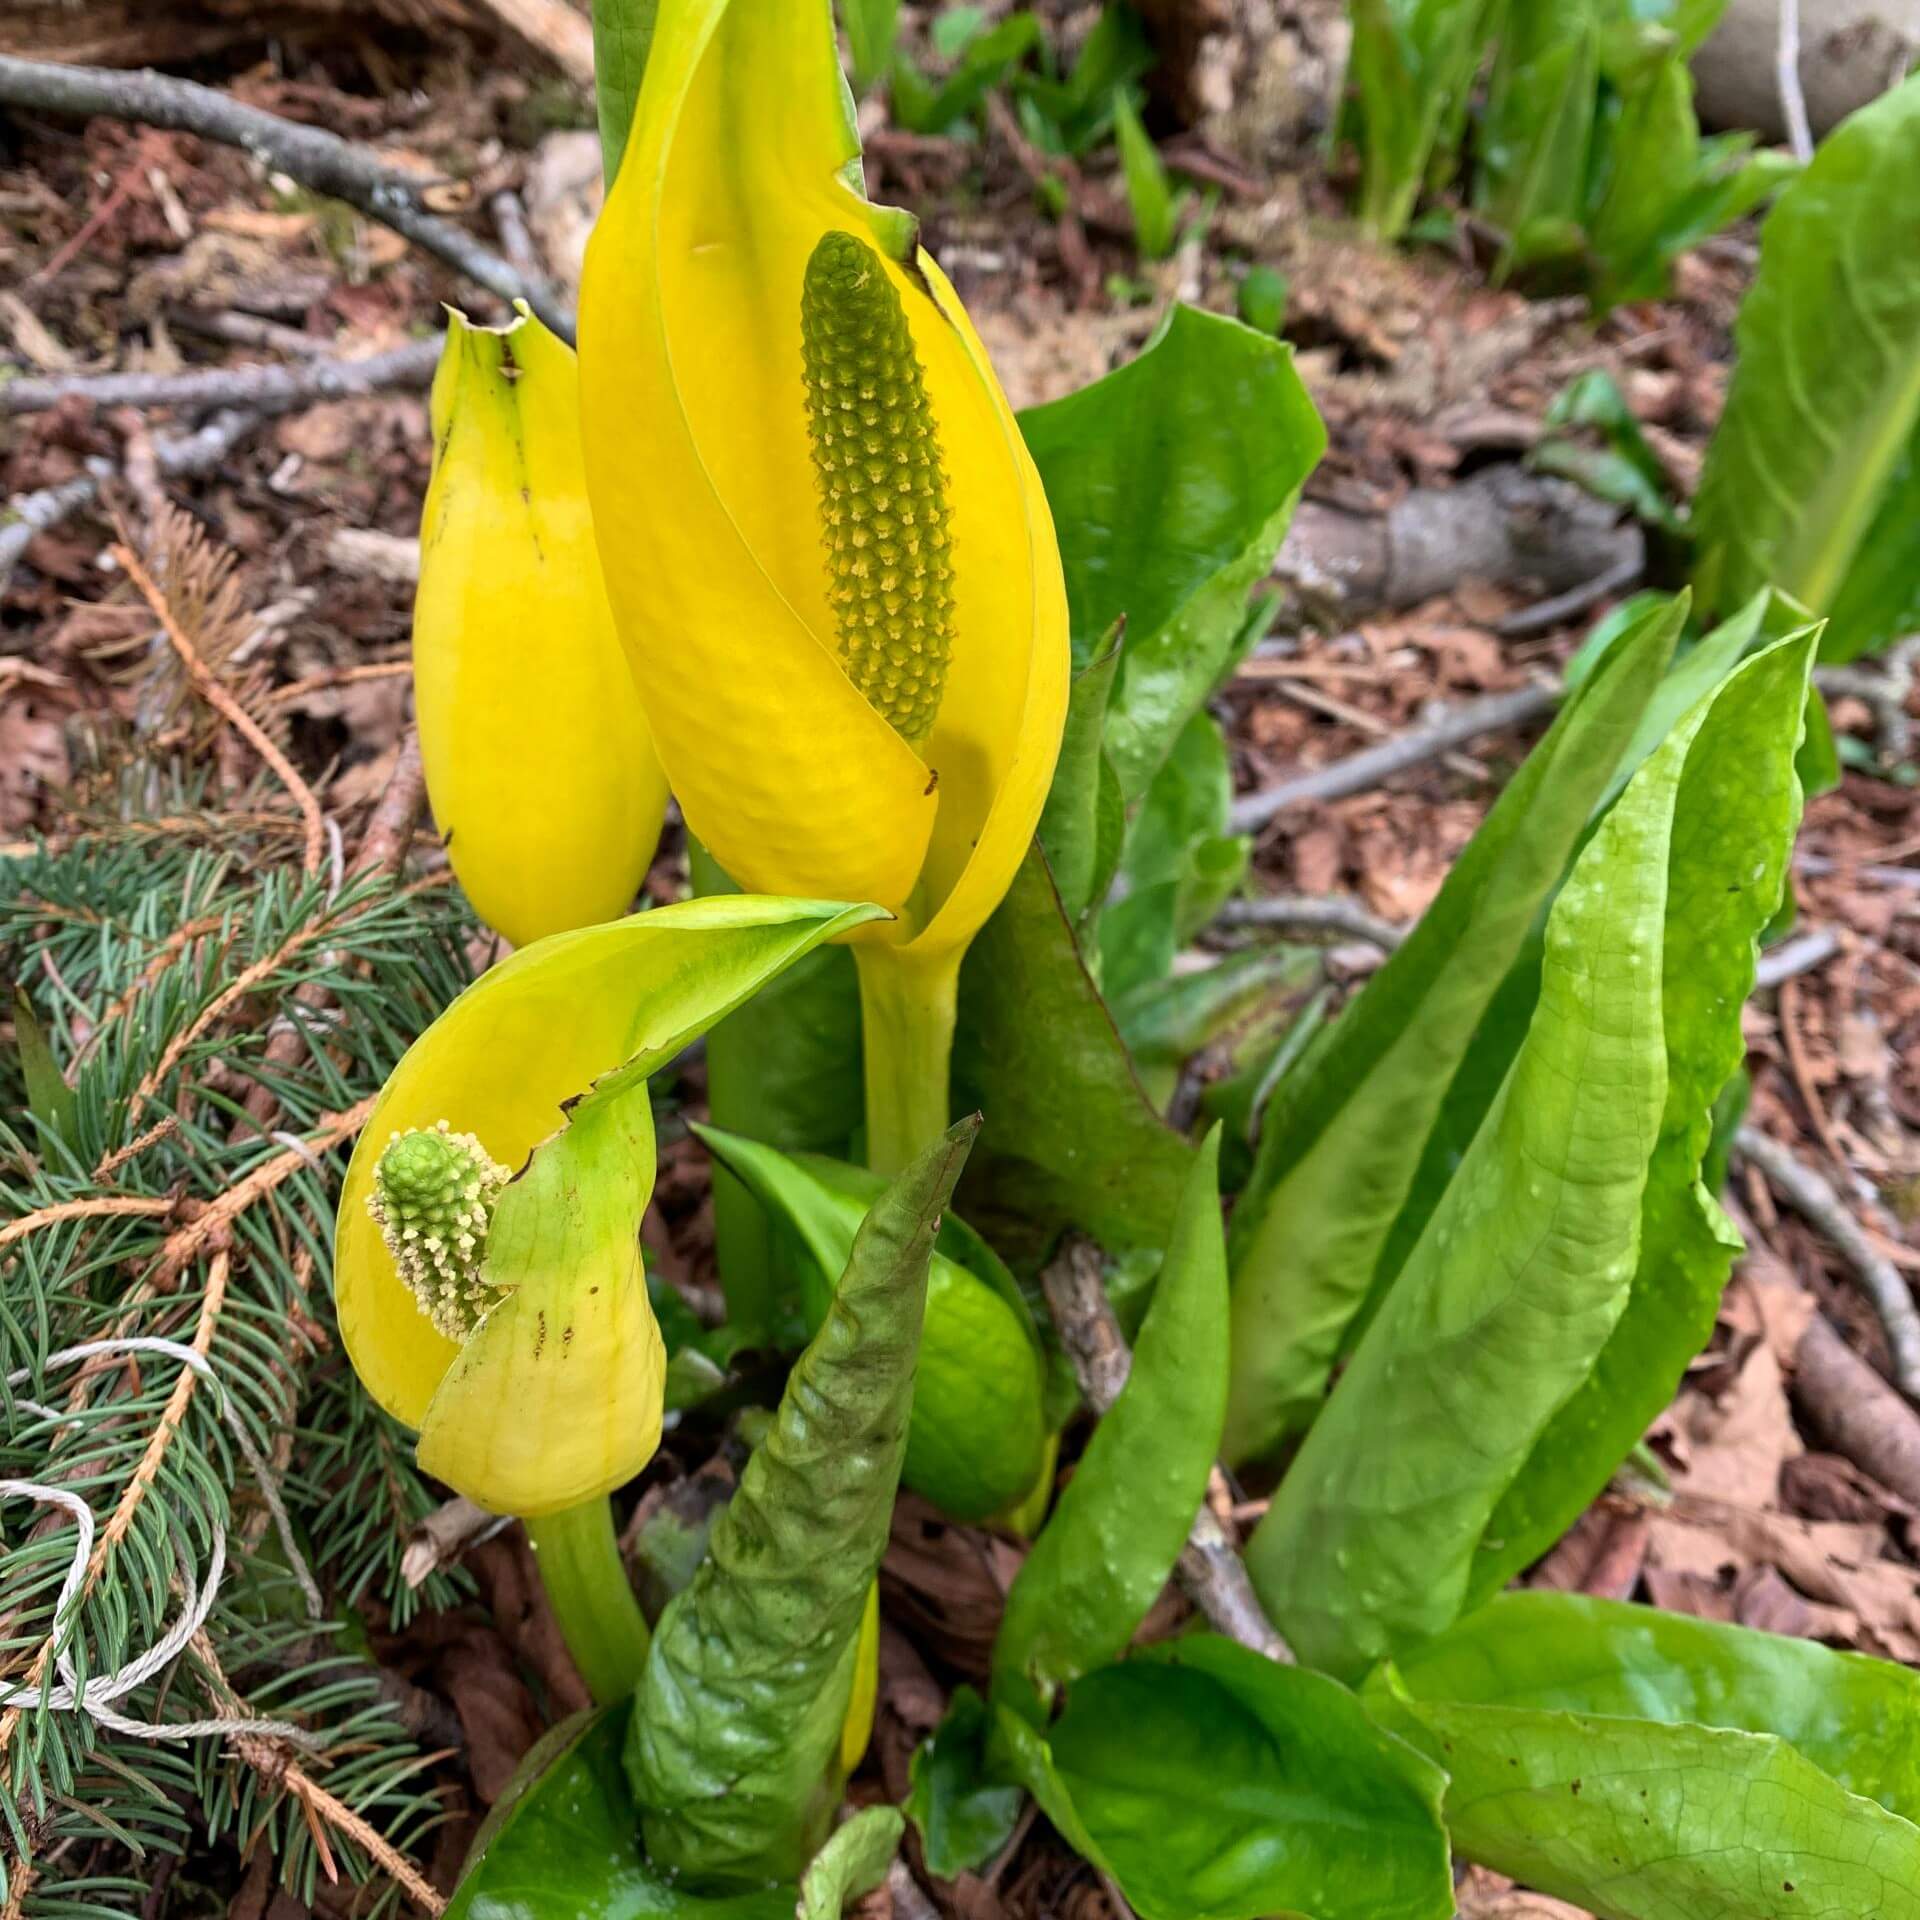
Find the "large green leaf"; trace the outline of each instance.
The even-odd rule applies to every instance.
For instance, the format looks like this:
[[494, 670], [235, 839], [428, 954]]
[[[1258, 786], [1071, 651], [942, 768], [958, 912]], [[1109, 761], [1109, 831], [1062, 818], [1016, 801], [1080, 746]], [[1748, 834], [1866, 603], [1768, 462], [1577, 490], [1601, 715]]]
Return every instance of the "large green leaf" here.
[[1140, 796], [1186, 723], [1228, 664], [1245, 624], [1248, 592], [1270, 566], [1304, 481], [1325, 446], [1325, 430], [1293, 366], [1291, 349], [1230, 319], [1176, 305], [1161, 333], [1133, 362], [1077, 393], [1021, 414], [1021, 426], [1045, 485], [1065, 566], [1076, 658], [1083, 662], [1118, 619], [1126, 622], [1125, 646], [1107, 725], [1106, 746], [1129, 805]]
[[641, 1849], [637, 1814], [621, 1758], [631, 1707], [624, 1701], [597, 1714], [564, 1723], [531, 1750], [476, 1838], [445, 1920], [670, 1920], [792, 1920], [796, 1891], [791, 1884], [709, 1899], [681, 1889], [649, 1866]]
[[1180, 948], [1212, 918], [1245, 878], [1251, 841], [1228, 831], [1233, 782], [1228, 751], [1219, 724], [1203, 709], [1192, 716], [1150, 784], [1126, 835], [1115, 893], [1098, 920], [1101, 990], [1113, 1001], [1166, 977]]
[[1053, 1822], [1086, 1857], [1112, 1874], [1142, 1920], [1256, 1920], [1256, 1916], [1308, 1916], [1310, 1920], [1448, 1920], [1454, 1909], [1447, 1840], [1437, 1809], [1445, 1776], [1407, 1745], [1373, 1725], [1351, 1693], [1322, 1676], [1283, 1666], [1225, 1639], [1203, 1634], [1161, 1644], [1076, 1682], [1066, 1713], [1047, 1736], [1005, 1710], [998, 1721], [1013, 1763]]
[[[1824, 141], [1806, 171], [1782, 194], [1763, 228], [1760, 268], [1736, 323], [1737, 363], [1725, 410], [1709, 448], [1694, 515], [1700, 546], [1695, 579], [1707, 609], [1730, 606], [1770, 583], [1819, 614], [1833, 610], [1920, 423], [1920, 81], [1917, 75], [1853, 115]], [[1901, 547], [1907, 580], [1920, 576], [1920, 549], [1908, 525]], [[1861, 643], [1837, 627], [1826, 642], [1831, 657], [1849, 657]]]
[[[1293, 1463], [1247, 1552], [1253, 1580], [1276, 1623], [1308, 1662], [1345, 1675], [1447, 1628], [1461, 1611], [1487, 1524], [1557, 1412], [1580, 1388], [1625, 1313], [1635, 1275], [1643, 1199], [1668, 1100], [1661, 975], [1672, 857], [1724, 829], [1719, 817], [1675, 819], [1682, 799], [1718, 799], [1714, 780], [1690, 790], [1685, 777], [1696, 749], [1712, 767], [1733, 741], [1755, 753], [1768, 743], [1754, 726], [1796, 727], [1809, 649], [1804, 639], [1759, 654], [1689, 714], [1637, 774], [1580, 855], [1549, 917], [1539, 993], [1523, 1047], [1461, 1165]], [[1777, 706], [1749, 697], [1767, 685], [1786, 689]], [[1726, 884], [1751, 884], [1752, 875], [1719, 869]]]
[[1038, 830], [1068, 918], [1077, 927], [1106, 893], [1120, 841], [1125, 805], [1104, 746], [1107, 714], [1120, 659], [1122, 628], [1117, 624], [1098, 644], [1089, 662], [1074, 676], [1058, 762]]
[[1277, 1092], [1264, 1124], [1254, 1173], [1233, 1220], [1233, 1385], [1226, 1448], [1235, 1460], [1263, 1454], [1314, 1418], [1347, 1329], [1375, 1285], [1377, 1268], [1451, 1084], [1493, 999], [1609, 781], [1667, 664], [1685, 609], [1671, 601], [1654, 607], [1607, 652], [1497, 803], [1414, 932]]
[[1507, 0], [1479, 133], [1475, 207], [1506, 236], [1496, 271], [1501, 275], [1539, 259], [1573, 250], [1584, 213], [1598, 92], [1600, 29], [1594, 0]]
[[1128, 1382], [1098, 1424], [1051, 1517], [1012, 1585], [994, 1650], [993, 1698], [1030, 1712], [1051, 1702], [1055, 1690], [1121, 1653], [1162, 1589], [1190, 1530], [1217, 1455], [1225, 1408], [1227, 1348], [1227, 1281], [1217, 1182], [1219, 1134], [1216, 1128], [1192, 1165], [1149, 1310], [1138, 1332]]
[[[1041, 1469], [1046, 1437], [1043, 1415], [1044, 1357], [1023, 1296], [991, 1251], [950, 1214], [930, 1263], [925, 1321], [902, 1479], [954, 1518], [982, 1522], [1013, 1504], [1032, 1488]], [[796, 1234], [809, 1254], [801, 1304], [810, 1331], [817, 1330], [829, 1310], [834, 1279], [846, 1265], [861, 1222], [888, 1183], [868, 1170], [810, 1155], [791, 1157], [744, 1137], [698, 1127], [718, 1164], [732, 1170], [760, 1202]]]
[[[858, 985], [850, 952], [843, 946], [822, 947], [806, 955], [708, 1033], [706, 1048], [709, 1111], [715, 1125], [790, 1152], [811, 1151], [844, 1156], [863, 1118], [864, 1101]], [[745, 1341], [767, 1343], [782, 1334], [792, 1311], [791, 1276], [780, 1272], [762, 1209], [731, 1172], [717, 1169], [713, 1188], [716, 1251], [731, 1327]], [[696, 840], [689, 847], [694, 890], [702, 897], [736, 895], [738, 888]]]
[[1802, 802], [1794, 768], [1814, 636], [1808, 632], [1767, 656], [1763, 670], [1734, 676], [1687, 759], [1675, 808], [1662, 945], [1661, 1024], [1666, 1056], [1666, 1105], [1642, 1200], [1635, 1272], [1627, 1307], [1585, 1382], [1552, 1421], [1489, 1523], [1472, 1582], [1477, 1593], [1491, 1593], [1551, 1544], [1581, 1513], [1671, 1398], [1686, 1367], [1710, 1338], [1731, 1263], [1743, 1243], [1701, 1180], [1716, 1100], [1745, 1057], [1741, 1007], [1752, 987], [1759, 940], [1779, 910]]
[[1006, 1844], [1014, 1832], [1025, 1797], [1023, 1790], [991, 1775], [988, 1748], [989, 1711], [977, 1692], [963, 1685], [954, 1691], [945, 1719], [912, 1755], [906, 1811], [918, 1830], [927, 1866], [936, 1877], [950, 1880], [963, 1871], [977, 1870]]
[[1544, 1892], [1570, 1900], [1603, 1920], [1789, 1920], [1798, 1914], [1857, 1920], [1915, 1920], [1920, 1914], [1920, 1829], [1871, 1800], [1848, 1792], [1785, 1741], [1771, 1735], [1536, 1709], [1420, 1703], [1411, 1709], [1450, 1774], [1444, 1809], [1454, 1842], [1464, 1855]]
[[1822, 653], [1827, 660], [1845, 661], [1882, 650], [1900, 638], [1920, 630], [1920, 562], [1914, 554], [1913, 528], [1920, 525], [1920, 428], [1920, 423], [1886, 488], [1873, 523], [1832, 606]]
[[839, 1786], [835, 1767], [860, 1623], [885, 1542], [905, 1446], [930, 1259], [939, 1221], [978, 1123], [959, 1126], [908, 1167], [866, 1216], [826, 1320], [793, 1369], [773, 1424], [743, 1470], [739, 1489], [712, 1527], [706, 1561], [661, 1616], [637, 1700], [625, 1754], [651, 1862], [697, 1889], [794, 1876], [825, 1833]]
[[1143, 1092], [1105, 1005], [1085, 968], [1038, 845], [1030, 850], [1001, 905], [970, 949], [961, 974], [954, 1066], [959, 1105], [977, 1107], [990, 1117], [963, 1200], [966, 1213], [1011, 1258], [1038, 1257], [1061, 1224], [1075, 1224], [1111, 1246], [1163, 1246], [1193, 1157], [1190, 1145], [1162, 1123]]
[[1544, 1710], [1775, 1734], [1847, 1789], [1910, 1821], [1920, 1820], [1920, 1672], [1880, 1659], [1639, 1606], [1555, 1592], [1503, 1594], [1397, 1664], [1400, 1683], [1416, 1701]]

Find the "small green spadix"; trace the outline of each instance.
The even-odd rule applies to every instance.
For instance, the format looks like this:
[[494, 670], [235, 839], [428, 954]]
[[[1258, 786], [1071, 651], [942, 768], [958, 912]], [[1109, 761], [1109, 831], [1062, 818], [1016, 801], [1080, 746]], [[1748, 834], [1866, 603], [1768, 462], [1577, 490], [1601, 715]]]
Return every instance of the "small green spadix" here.
[[378, 1162], [367, 1204], [400, 1275], [434, 1326], [450, 1339], [464, 1341], [498, 1294], [481, 1276], [493, 1204], [510, 1176], [473, 1135], [452, 1132], [443, 1120], [433, 1127], [395, 1134]]

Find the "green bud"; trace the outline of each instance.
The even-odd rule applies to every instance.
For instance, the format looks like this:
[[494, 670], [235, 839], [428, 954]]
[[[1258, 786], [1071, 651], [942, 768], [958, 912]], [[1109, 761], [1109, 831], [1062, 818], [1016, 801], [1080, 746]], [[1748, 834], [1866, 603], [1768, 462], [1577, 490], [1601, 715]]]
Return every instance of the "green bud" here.
[[394, 1134], [376, 1167], [368, 1207], [399, 1273], [434, 1326], [451, 1340], [464, 1341], [482, 1316], [503, 1294], [482, 1280], [482, 1266], [494, 1203], [511, 1176], [507, 1168], [494, 1161], [474, 1135], [451, 1132], [444, 1119], [434, 1127]]
[[876, 251], [852, 234], [835, 230], [822, 237], [807, 265], [802, 296], [803, 364], [811, 448], [819, 486], [832, 610], [843, 664], [854, 685], [903, 738], [916, 742], [929, 732], [941, 702], [953, 643], [954, 591], [948, 504], [938, 433], [902, 301]]

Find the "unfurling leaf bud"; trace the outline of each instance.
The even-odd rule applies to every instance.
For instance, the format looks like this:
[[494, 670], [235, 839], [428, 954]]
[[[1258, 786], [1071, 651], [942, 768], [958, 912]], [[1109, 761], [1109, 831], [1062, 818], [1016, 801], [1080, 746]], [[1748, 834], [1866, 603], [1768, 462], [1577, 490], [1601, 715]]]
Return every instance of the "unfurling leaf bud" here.
[[474, 1135], [451, 1132], [444, 1119], [434, 1127], [394, 1134], [377, 1165], [367, 1204], [399, 1273], [436, 1329], [452, 1340], [464, 1341], [500, 1293], [482, 1278], [484, 1252], [495, 1199], [510, 1177], [509, 1169], [494, 1161]]
[[955, 601], [946, 476], [924, 376], [900, 297], [875, 250], [850, 233], [834, 231], [821, 238], [807, 265], [802, 301], [802, 344], [809, 430], [824, 523], [830, 599], [843, 666], [856, 688], [904, 739], [917, 742], [931, 730], [944, 690], [953, 643]]

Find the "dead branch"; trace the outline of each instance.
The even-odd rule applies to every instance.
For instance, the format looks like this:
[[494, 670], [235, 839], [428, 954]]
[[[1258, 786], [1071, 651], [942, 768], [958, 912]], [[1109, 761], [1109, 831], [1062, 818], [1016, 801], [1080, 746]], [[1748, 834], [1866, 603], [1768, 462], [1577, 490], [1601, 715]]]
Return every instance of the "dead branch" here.
[[1289, 808], [1336, 799], [1374, 787], [1400, 772], [1451, 751], [1483, 735], [1512, 730], [1546, 718], [1556, 707], [1563, 691], [1554, 684], [1538, 683], [1459, 705], [1420, 727], [1319, 769], [1315, 769], [1235, 800], [1230, 817], [1236, 833], [1255, 832]]
[[1776, 988], [1786, 981], [1818, 968], [1840, 950], [1839, 935], [1831, 928], [1817, 928], [1795, 937], [1761, 955], [1756, 965], [1755, 986], [1757, 990]]
[[1828, 1181], [1771, 1137], [1748, 1125], [1735, 1134], [1736, 1150], [1763, 1174], [1775, 1191], [1829, 1240], [1848, 1262], [1879, 1315], [1890, 1343], [1896, 1384], [1909, 1399], [1920, 1403], [1920, 1311], [1903, 1276], [1877, 1249]]
[[[1041, 1277], [1048, 1306], [1085, 1397], [1096, 1415], [1106, 1414], [1130, 1376], [1131, 1356], [1106, 1295], [1098, 1246], [1083, 1236], [1071, 1234]], [[1275, 1660], [1290, 1664], [1294, 1656], [1264, 1613], [1236, 1547], [1210, 1505], [1202, 1501], [1175, 1570], [1184, 1590], [1218, 1631]]]
[[1213, 924], [1224, 929], [1257, 928], [1279, 932], [1292, 937], [1350, 939], [1361, 940], [1391, 953], [1406, 939], [1406, 929], [1375, 915], [1357, 901], [1343, 897], [1267, 897], [1227, 902]]
[[166, 407], [188, 409], [239, 407], [261, 415], [278, 414], [319, 402], [362, 397], [381, 390], [420, 388], [431, 382], [441, 352], [439, 337], [361, 358], [313, 358], [298, 364], [205, 368], [170, 374], [137, 372], [21, 378], [0, 385], [0, 414], [22, 414], [46, 410], [74, 397], [98, 406]]
[[1814, 1313], [1794, 1353], [1793, 1390], [1819, 1439], [1908, 1502], [1920, 1507], [1920, 1417], [1871, 1366], [1856, 1354], [1822, 1314]]
[[506, 259], [424, 205], [421, 180], [383, 164], [375, 154], [324, 129], [304, 126], [237, 101], [214, 89], [147, 70], [127, 74], [102, 68], [52, 65], [0, 54], [0, 105], [81, 117], [102, 117], [189, 133], [246, 151], [265, 167], [285, 174], [312, 190], [352, 205], [504, 300], [526, 299], [549, 327], [573, 340], [573, 316], [528, 284]]
[[507, 1523], [463, 1496], [454, 1496], [425, 1516], [409, 1532], [400, 1567], [402, 1579], [410, 1590], [417, 1590], [432, 1574], [456, 1560], [489, 1529]]
[[[113, 463], [101, 456], [88, 460], [85, 472], [66, 482], [14, 499], [6, 510], [12, 517], [0, 526], [0, 590], [4, 589], [14, 569], [35, 537], [96, 502], [102, 485], [117, 472]], [[220, 466], [243, 438], [260, 424], [260, 415], [237, 411], [220, 414], [190, 435], [154, 440], [154, 453], [160, 473], [164, 478], [182, 478], [205, 474]]]

